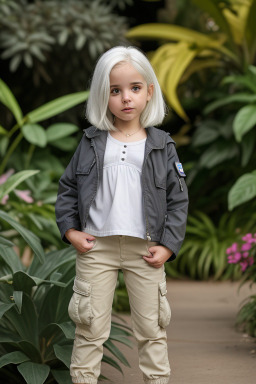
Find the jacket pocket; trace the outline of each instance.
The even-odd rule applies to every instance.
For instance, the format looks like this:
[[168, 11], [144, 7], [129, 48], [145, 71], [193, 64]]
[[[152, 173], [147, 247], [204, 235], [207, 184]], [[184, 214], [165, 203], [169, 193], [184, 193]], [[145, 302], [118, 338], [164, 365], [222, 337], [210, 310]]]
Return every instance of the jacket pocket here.
[[158, 322], [161, 327], [164, 328], [168, 325], [169, 325], [171, 318], [171, 309], [168, 301], [166, 295], [167, 291], [166, 284], [166, 278], [161, 282], [159, 284], [159, 320]]
[[73, 287], [74, 292], [70, 301], [68, 308], [68, 312], [71, 319], [74, 323], [79, 324], [91, 325], [93, 317], [91, 303], [91, 283], [83, 279], [76, 276]]
[[96, 158], [94, 158], [92, 162], [88, 164], [88, 166], [82, 168], [78, 168], [76, 171], [76, 175], [77, 181], [78, 183], [82, 183], [84, 181], [85, 177], [89, 175], [92, 169], [96, 162]]
[[160, 188], [161, 189], [166, 190], [166, 180], [159, 179], [155, 173], [154, 175], [154, 179], [156, 188]]

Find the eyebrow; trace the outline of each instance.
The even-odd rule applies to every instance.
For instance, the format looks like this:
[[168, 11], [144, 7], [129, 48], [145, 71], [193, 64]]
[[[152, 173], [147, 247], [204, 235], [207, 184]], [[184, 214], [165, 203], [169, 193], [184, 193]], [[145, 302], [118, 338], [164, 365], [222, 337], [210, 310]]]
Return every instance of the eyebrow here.
[[[131, 82], [130, 85], [141, 84], [143, 85], [143, 83], [138, 81], [139, 82]], [[116, 84], [118, 85], [110, 85], [110, 87], [120, 87], [120, 85]]]

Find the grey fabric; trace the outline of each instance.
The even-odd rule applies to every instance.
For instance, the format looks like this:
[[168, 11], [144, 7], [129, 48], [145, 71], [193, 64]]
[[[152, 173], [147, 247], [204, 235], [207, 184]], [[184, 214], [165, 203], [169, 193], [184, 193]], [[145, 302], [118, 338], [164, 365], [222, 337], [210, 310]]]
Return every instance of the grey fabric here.
[[[148, 127], [145, 148], [144, 161], [142, 171], [142, 190], [144, 202], [146, 233], [146, 237], [152, 241], [157, 241], [174, 252], [167, 262], [175, 259], [179, 251], [185, 236], [188, 206], [189, 201], [187, 188], [184, 178], [179, 175], [175, 166], [175, 162], [179, 162], [174, 140], [165, 132], [153, 127]], [[69, 243], [65, 236], [65, 232], [71, 228], [82, 230], [86, 225], [90, 207], [95, 197], [99, 183], [103, 176], [103, 164], [108, 132], [100, 130], [92, 126], [84, 130], [84, 134], [72, 158], [60, 180], [58, 194], [55, 209], [57, 222], [63, 241]]]

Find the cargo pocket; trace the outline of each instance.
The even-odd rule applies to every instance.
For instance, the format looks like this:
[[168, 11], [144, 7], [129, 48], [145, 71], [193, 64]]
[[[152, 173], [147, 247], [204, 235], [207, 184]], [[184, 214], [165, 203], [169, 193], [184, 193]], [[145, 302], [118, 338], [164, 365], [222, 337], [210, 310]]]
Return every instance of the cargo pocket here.
[[171, 309], [168, 300], [166, 296], [167, 291], [166, 284], [166, 279], [163, 280], [163, 281], [159, 283], [159, 315], [158, 322], [161, 327], [164, 328], [170, 323], [171, 317]]
[[68, 312], [71, 319], [74, 323], [79, 324], [91, 325], [92, 319], [93, 319], [91, 303], [91, 283], [76, 276], [73, 287], [74, 292], [70, 301], [68, 308]]

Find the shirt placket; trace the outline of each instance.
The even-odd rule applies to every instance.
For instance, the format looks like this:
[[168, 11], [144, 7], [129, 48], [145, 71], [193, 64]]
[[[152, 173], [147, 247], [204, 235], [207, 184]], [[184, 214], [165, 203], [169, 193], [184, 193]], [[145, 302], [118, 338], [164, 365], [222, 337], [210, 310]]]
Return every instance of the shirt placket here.
[[124, 145], [121, 147], [120, 156], [121, 161], [125, 161], [127, 156], [127, 150], [128, 146], [126, 145]]

